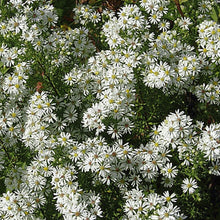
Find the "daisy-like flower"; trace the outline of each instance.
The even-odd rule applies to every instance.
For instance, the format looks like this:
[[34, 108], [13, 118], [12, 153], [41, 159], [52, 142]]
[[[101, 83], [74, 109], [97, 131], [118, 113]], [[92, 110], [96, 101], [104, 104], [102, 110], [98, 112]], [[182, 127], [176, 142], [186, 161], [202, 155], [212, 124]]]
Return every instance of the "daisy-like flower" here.
[[13, 53], [11, 50], [6, 53], [4, 53], [4, 55], [1, 60], [4, 64], [5, 65], [8, 67], [10, 67], [14, 65], [15, 63], [15, 59], [17, 58], [17, 54]]
[[166, 31], [170, 28], [170, 23], [165, 20], [160, 20], [162, 21], [158, 24], [159, 30]]
[[35, 191], [39, 191], [43, 190], [46, 184], [46, 178], [40, 175], [35, 175], [31, 176], [29, 179], [28, 177], [29, 183], [28, 182], [29, 186], [29, 187]]
[[78, 115], [74, 106], [69, 106], [64, 112], [63, 117], [64, 117], [66, 122], [68, 123], [72, 123], [76, 121], [77, 119], [77, 115]]
[[191, 194], [195, 192], [196, 188], [198, 188], [196, 180], [195, 180], [192, 178], [186, 178], [183, 180], [183, 184], [181, 185], [183, 192], [184, 193], [189, 192], [189, 194]]
[[100, 14], [96, 13], [98, 12], [93, 12], [90, 17], [90, 18], [93, 23], [97, 23], [100, 22], [101, 18]]
[[[198, 3], [199, 7], [198, 8], [201, 13], [208, 13], [211, 9], [212, 11], [213, 2], [211, 1], [203, 0]], [[219, 2], [218, 0], [217, 2]]]
[[[8, 53], [9, 49], [7, 48], [7, 45], [6, 45], [4, 43], [0, 46], [0, 56], [4, 56], [4, 54]], [[0, 29], [0, 34], [1, 34], [1, 29]], [[1, 27], [0, 27], [1, 28]]]
[[174, 178], [177, 174], [178, 170], [177, 171], [176, 166], [173, 166], [172, 163], [168, 163], [161, 171], [162, 174], [166, 177], [170, 178]]
[[154, 14], [153, 12], [149, 18], [149, 22], [152, 24], [158, 24], [163, 14], [159, 12], [155, 12]]
[[169, 191], [165, 191], [163, 194], [163, 199], [168, 203], [173, 203], [177, 201], [176, 195], [177, 194], [173, 193], [171, 195]]
[[209, 168], [209, 173], [210, 173], [216, 176], [220, 176], [220, 163], [218, 160], [214, 162], [212, 162], [212, 166], [210, 167]]
[[64, 146], [67, 144], [70, 144], [71, 143], [70, 136], [72, 136], [68, 133], [61, 132], [60, 137], [59, 136], [58, 141], [60, 141], [61, 145]]
[[7, 27], [6, 23], [2, 22], [0, 24], [0, 35], [1, 33], [4, 37], [7, 33], [8, 31], [8, 25]]
[[180, 29], [181, 28], [185, 30], [189, 30], [189, 25], [193, 24], [192, 23], [190, 18], [189, 18], [183, 17], [185, 18], [181, 18], [179, 22]]
[[114, 139], [116, 138], [117, 139], [121, 137], [122, 136], [122, 132], [121, 129], [115, 128], [111, 126], [111, 128], [110, 126], [107, 132], [110, 136], [111, 134], [111, 138]]

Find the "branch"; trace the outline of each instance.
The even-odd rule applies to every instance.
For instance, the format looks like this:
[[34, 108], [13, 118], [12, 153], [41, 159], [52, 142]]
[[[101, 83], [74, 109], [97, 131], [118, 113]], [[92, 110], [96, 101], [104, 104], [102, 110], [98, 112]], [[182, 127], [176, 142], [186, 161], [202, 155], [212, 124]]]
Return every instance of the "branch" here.
[[177, 7], [178, 12], [179, 12], [183, 19], [185, 17], [183, 12], [180, 6], [179, 0], [174, 0], [175, 3]]
[[48, 75], [45, 74], [45, 75], [47, 78], [54, 91], [59, 98], [60, 96], [53, 82]]
[[54, 91], [58, 97], [60, 96], [54, 84], [53, 83], [53, 82], [50, 78], [46, 73], [46, 71], [44, 67], [42, 65], [38, 59], [37, 61], [44, 73], [44, 74], [48, 80]]

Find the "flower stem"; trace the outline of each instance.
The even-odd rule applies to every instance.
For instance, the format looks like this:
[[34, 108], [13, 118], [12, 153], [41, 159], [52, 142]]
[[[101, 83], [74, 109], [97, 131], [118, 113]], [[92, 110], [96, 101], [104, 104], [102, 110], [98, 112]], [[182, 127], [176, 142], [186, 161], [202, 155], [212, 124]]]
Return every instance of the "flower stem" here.
[[183, 18], [185, 17], [183, 12], [180, 6], [179, 0], [174, 0], [175, 3], [178, 11]]

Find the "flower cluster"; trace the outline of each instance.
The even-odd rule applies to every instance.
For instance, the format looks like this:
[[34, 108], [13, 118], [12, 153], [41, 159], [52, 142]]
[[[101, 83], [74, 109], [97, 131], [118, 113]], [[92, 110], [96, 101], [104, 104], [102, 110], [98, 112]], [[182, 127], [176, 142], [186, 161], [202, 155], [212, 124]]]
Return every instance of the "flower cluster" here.
[[[29, 219], [33, 219], [33, 214], [35, 210], [36, 209], [45, 204], [45, 199], [33, 193], [30, 193], [30, 191], [26, 189], [22, 189], [22, 191], [8, 192], [3, 194], [0, 199], [0, 206], [1, 212], [0, 210], [1, 218], [4, 219], [23, 219], [27, 220]], [[37, 220], [43, 219], [41, 218], [34, 218]]]
[[220, 42], [219, 44], [220, 31], [219, 27], [217, 23], [213, 21], [203, 21], [199, 26], [199, 37], [197, 41], [199, 45], [200, 49], [199, 51], [201, 52], [202, 56], [207, 57], [205, 58], [210, 58], [212, 62], [217, 63], [219, 63], [220, 61], [220, 53], [219, 55]]
[[198, 145], [198, 149], [204, 152], [206, 158], [212, 162], [212, 165], [209, 171], [215, 175], [220, 175], [219, 167], [220, 149], [220, 139], [219, 141], [220, 133], [219, 124], [213, 124], [209, 126], [207, 126], [203, 129], [205, 130], [202, 130], [201, 136], [199, 139]]
[[160, 34], [156, 39], [152, 38], [149, 43], [150, 51], [144, 57], [144, 64], [146, 68], [143, 72], [144, 81], [146, 86], [153, 88], [155, 87], [161, 89], [165, 92], [174, 93], [184, 93], [186, 89], [193, 89], [193, 82], [198, 80], [201, 74], [205, 74], [205, 69], [206, 61], [200, 54], [196, 55], [194, 51], [194, 47], [185, 44], [179, 40], [176, 39], [179, 34], [175, 31], [168, 31]]
[[205, 102], [207, 103], [219, 105], [220, 103], [220, 84], [219, 79], [215, 78], [213, 79], [212, 79], [210, 83], [206, 84], [204, 83], [201, 85], [197, 85], [195, 88], [195, 94], [201, 102]]
[[[125, 4], [115, 11], [108, 8], [98, 8], [79, 4], [73, 9], [74, 21], [70, 26], [58, 26], [59, 18], [51, 2], [43, 0], [10, 0], [5, 3], [1, 2], [0, 10], [0, 169], [2, 190], [0, 188], [0, 219], [7, 219], [84, 219], [175, 219], [196, 218], [187, 205], [189, 200], [195, 204], [207, 196], [202, 191], [205, 184], [209, 184], [207, 175], [220, 176], [220, 126], [217, 115], [216, 123], [201, 122], [195, 114], [188, 115], [184, 112], [197, 111], [205, 103], [212, 106], [219, 105], [220, 84], [219, 79], [219, 26], [206, 15], [212, 10], [213, 2], [209, 5], [207, 0], [193, 3], [191, 8], [189, 1], [184, 1], [180, 7], [179, 1], [157, 0], [141, 0], [134, 4]], [[160, 97], [165, 100], [170, 96], [179, 98], [175, 108], [167, 111], [170, 100], [162, 110], [166, 115], [157, 118], [157, 102]], [[149, 90], [155, 94], [153, 103], [146, 103]], [[154, 109], [150, 113], [145, 107], [150, 105]], [[196, 101], [191, 99], [194, 94]], [[108, 204], [110, 209], [105, 211]]]
[[140, 190], [133, 189], [133, 190], [126, 192], [125, 196], [124, 197], [126, 200], [125, 207], [126, 217], [123, 219], [152, 219], [150, 220], [159, 219], [186, 219], [186, 216], [182, 215], [178, 207], [174, 205], [177, 199], [176, 198], [174, 193], [171, 194], [167, 191], [164, 192], [163, 195], [159, 195], [156, 193], [151, 193], [147, 196], [145, 196], [143, 192]]

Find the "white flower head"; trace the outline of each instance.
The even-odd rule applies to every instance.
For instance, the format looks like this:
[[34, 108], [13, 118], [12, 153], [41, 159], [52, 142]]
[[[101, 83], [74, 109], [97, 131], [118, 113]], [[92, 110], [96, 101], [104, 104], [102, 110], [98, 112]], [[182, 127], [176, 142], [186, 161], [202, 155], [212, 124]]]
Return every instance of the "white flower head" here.
[[198, 188], [196, 180], [195, 180], [192, 178], [186, 178], [183, 180], [183, 184], [181, 185], [183, 192], [184, 193], [189, 192], [189, 194], [191, 194], [195, 192], [196, 188]]

